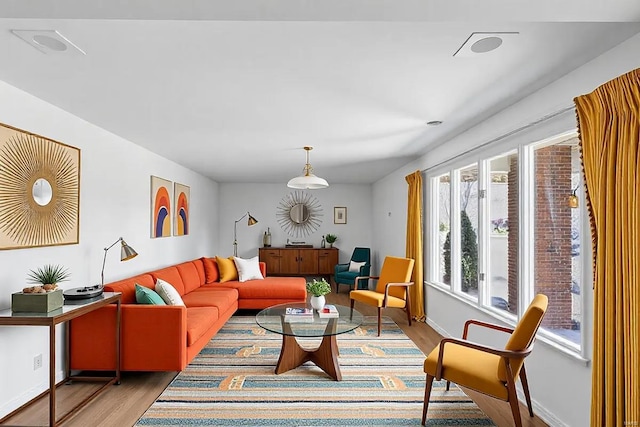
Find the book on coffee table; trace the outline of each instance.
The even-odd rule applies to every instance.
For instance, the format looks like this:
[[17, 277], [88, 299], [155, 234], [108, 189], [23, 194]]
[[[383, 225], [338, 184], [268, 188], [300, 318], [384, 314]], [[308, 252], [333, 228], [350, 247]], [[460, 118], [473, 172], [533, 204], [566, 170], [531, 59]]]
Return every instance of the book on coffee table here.
[[285, 316], [284, 321], [290, 323], [309, 322], [313, 322], [314, 318], [313, 314], [313, 310], [308, 308], [296, 308], [288, 307], [285, 311]]
[[318, 314], [320, 318], [335, 318], [339, 317], [339, 313], [335, 305], [330, 304], [326, 304], [322, 309], [318, 311]]

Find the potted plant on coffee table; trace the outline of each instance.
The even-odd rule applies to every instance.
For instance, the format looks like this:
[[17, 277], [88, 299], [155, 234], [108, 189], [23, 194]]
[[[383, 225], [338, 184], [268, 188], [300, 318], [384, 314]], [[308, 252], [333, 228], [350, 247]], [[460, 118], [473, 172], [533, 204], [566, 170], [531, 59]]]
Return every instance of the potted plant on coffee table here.
[[328, 282], [323, 278], [319, 280], [314, 279], [306, 284], [306, 288], [308, 293], [312, 295], [310, 302], [312, 307], [317, 310], [322, 310], [326, 302], [325, 295], [331, 292], [331, 288]]

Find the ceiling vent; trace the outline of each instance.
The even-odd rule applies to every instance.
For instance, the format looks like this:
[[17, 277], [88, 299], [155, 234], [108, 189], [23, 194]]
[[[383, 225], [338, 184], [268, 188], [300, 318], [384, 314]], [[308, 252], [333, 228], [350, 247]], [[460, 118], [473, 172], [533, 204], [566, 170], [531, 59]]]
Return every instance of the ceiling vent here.
[[57, 31], [55, 30], [11, 30], [12, 33], [42, 53], [47, 54], [66, 54], [80, 54], [85, 55], [87, 54], [67, 38]]
[[459, 57], [472, 57], [496, 50], [505, 43], [510, 41], [520, 33], [517, 32], [473, 32], [452, 56]]

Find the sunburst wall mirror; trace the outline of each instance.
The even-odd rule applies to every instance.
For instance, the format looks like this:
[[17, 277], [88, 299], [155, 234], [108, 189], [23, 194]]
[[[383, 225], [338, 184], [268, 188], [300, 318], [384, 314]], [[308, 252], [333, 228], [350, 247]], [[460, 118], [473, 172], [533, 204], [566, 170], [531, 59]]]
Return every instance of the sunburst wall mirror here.
[[322, 207], [317, 198], [304, 191], [295, 191], [285, 196], [280, 202], [277, 209], [277, 220], [283, 230], [290, 236], [296, 238], [304, 237], [317, 231], [322, 223]]
[[80, 149], [0, 123], [0, 249], [10, 249], [71, 244], [76, 244], [79, 240], [79, 205]]

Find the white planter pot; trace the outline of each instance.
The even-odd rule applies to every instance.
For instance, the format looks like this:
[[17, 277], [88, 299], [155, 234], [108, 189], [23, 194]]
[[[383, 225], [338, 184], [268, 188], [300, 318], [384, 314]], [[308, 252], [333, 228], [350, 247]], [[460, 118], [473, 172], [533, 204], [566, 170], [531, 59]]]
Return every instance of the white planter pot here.
[[317, 311], [322, 310], [326, 302], [325, 300], [325, 296], [311, 296], [310, 302], [312, 307]]

